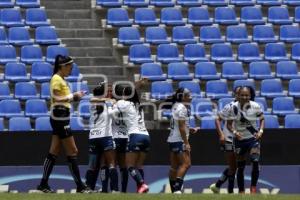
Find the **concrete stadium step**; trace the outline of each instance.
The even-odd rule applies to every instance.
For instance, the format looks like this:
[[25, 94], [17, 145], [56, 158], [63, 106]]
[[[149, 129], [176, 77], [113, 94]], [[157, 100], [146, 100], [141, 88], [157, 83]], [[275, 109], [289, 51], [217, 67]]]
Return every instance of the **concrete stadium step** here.
[[95, 66], [112, 65], [118, 65], [118, 64], [115, 58], [111, 56], [102, 56], [98, 57], [74, 57], [75, 62], [80, 66]]
[[105, 56], [112, 56], [112, 51], [111, 47], [69, 47], [67, 44], [67, 47], [71, 56], [76, 57], [84, 57], [84, 56], [88, 57]]
[[92, 92], [92, 88], [93, 88], [97, 85], [104, 80], [108, 81], [108, 83], [111, 83], [122, 80], [126, 80], [126, 77], [121, 75], [113, 76], [108, 76], [105, 80], [103, 77], [99, 76], [100, 77], [94, 76], [95, 77], [90, 77], [89, 74], [84, 74], [83, 76], [83, 80], [88, 80], [88, 84], [90, 89], [90, 92]]
[[64, 10], [63, 11], [60, 9], [47, 9], [47, 14], [48, 18], [55, 19], [87, 19], [91, 19], [93, 12], [89, 9]]
[[83, 75], [90, 74], [87, 76], [92, 77], [99, 74], [112, 75], [123, 75], [123, 67], [118, 65], [102, 65], [88, 66], [80, 65], [79, 67], [80, 71]]
[[78, 9], [91, 8], [91, 1], [89, 0], [80, 0], [82, 1], [74, 0], [67, 1], [57, 0], [42, 0], [41, 3], [41, 5], [46, 7], [46, 9], [58, 9], [56, 8], [63, 9]]
[[57, 27], [58, 28], [75, 28], [84, 29], [82, 28], [89, 29], [101, 28], [101, 24], [100, 20], [90, 19], [51, 19], [51, 24]]
[[63, 43], [67, 45], [69, 47], [110, 47], [111, 49], [111, 42], [105, 38], [65, 38], [59, 37], [61, 38]]
[[104, 36], [104, 30], [100, 28], [94, 29], [72, 29], [56, 28], [56, 31], [59, 37], [62, 38], [96, 38], [100, 38]]

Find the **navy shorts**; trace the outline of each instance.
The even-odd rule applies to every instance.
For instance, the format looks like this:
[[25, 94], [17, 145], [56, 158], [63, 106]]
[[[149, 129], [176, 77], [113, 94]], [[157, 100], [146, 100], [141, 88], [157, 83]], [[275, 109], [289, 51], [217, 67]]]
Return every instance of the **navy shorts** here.
[[235, 139], [234, 142], [234, 147], [236, 154], [240, 155], [244, 155], [248, 152], [253, 148], [260, 148], [260, 144], [259, 141], [258, 141], [254, 138], [248, 138], [250, 139], [239, 140]]
[[127, 146], [128, 140], [127, 138], [115, 138], [114, 140], [116, 145], [116, 149], [115, 149], [117, 153], [126, 153]]
[[149, 135], [139, 134], [130, 134], [129, 137], [127, 148], [127, 152], [140, 152], [138, 151], [144, 152], [148, 152], [150, 149], [150, 139]]
[[185, 151], [185, 148], [183, 142], [171, 142], [167, 143], [169, 144], [169, 149], [171, 152], [176, 153], [176, 154], [181, 153]]
[[94, 154], [98, 154], [109, 150], [113, 150], [115, 149], [115, 145], [114, 141], [112, 137], [101, 137], [103, 138], [99, 138], [91, 139], [89, 141], [89, 153]]
[[220, 150], [224, 152], [234, 152], [234, 147], [233, 142], [226, 141], [225, 144], [221, 144], [220, 146]]
[[70, 109], [64, 106], [60, 106], [62, 105], [58, 106], [54, 106], [51, 112], [50, 121], [51, 126], [53, 130], [53, 135], [57, 135], [60, 139], [64, 139], [69, 137], [73, 135], [72, 134], [70, 127]]

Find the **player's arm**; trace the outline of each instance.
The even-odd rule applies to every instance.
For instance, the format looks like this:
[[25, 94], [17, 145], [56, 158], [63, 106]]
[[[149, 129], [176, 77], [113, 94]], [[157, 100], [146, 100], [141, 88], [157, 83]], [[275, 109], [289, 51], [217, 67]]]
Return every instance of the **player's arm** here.
[[190, 151], [191, 149], [187, 136], [186, 129], [186, 120], [184, 120], [180, 119], [179, 121], [178, 119], [179, 130], [181, 137], [184, 143], [185, 147], [187, 151]]
[[259, 126], [259, 131], [255, 134], [255, 138], [258, 139], [260, 139], [262, 137], [265, 124], [264, 116], [263, 113], [260, 113], [258, 117], [259, 117], [260, 127]]
[[74, 100], [77, 100], [84, 96], [84, 91], [78, 91], [65, 96], [60, 96], [59, 94], [59, 90], [55, 89], [53, 89], [53, 93], [52, 98], [53, 98], [55, 102], [70, 102]]
[[223, 144], [225, 143], [225, 138], [224, 134], [222, 130], [221, 124], [222, 120], [220, 116], [218, 114], [215, 120], [215, 123], [217, 131], [217, 135], [218, 133], [220, 143]]
[[228, 120], [227, 123], [227, 129], [234, 134], [234, 135], [238, 140], [242, 139], [241, 134], [234, 128], [233, 124], [233, 120]]
[[138, 89], [145, 85], [148, 81], [148, 79], [147, 78], [143, 78], [135, 82], [135, 86], [137, 90]]

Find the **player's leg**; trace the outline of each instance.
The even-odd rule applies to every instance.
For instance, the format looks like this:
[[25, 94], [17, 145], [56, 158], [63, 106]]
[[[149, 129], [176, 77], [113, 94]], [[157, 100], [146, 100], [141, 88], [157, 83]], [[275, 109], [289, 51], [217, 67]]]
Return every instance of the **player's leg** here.
[[250, 153], [250, 159], [252, 163], [251, 181], [251, 185], [250, 190], [251, 193], [256, 193], [256, 187], [259, 176], [260, 169], [259, 168], [260, 150], [260, 146], [257, 141], [257, 145], [253, 145], [255, 146], [251, 148]]
[[245, 192], [244, 181], [244, 171], [246, 164], [246, 159], [244, 155], [236, 155], [237, 163], [237, 182], [239, 190], [239, 193], [243, 193]]
[[127, 139], [126, 139], [120, 138], [122, 139], [115, 139], [116, 145], [116, 156], [117, 164], [119, 165], [121, 178], [121, 192], [125, 193], [127, 192], [128, 178], [128, 172], [126, 164], [126, 155]]
[[85, 176], [86, 178], [86, 184], [90, 189], [95, 190], [95, 188], [99, 172], [100, 168], [100, 163], [101, 153], [97, 147], [97, 143], [96, 140], [98, 139], [92, 139], [94, 140], [89, 140], [89, 159], [88, 168]]
[[183, 186], [184, 178], [185, 175], [188, 169], [190, 168], [191, 164], [190, 152], [185, 150], [182, 153], [178, 154], [180, 161], [180, 165], [177, 171], [176, 184], [175, 182], [174, 189], [174, 193], [178, 193], [181, 192]]
[[180, 164], [180, 162], [177, 157], [175, 152], [172, 152], [171, 150], [170, 155], [170, 162], [169, 177], [169, 181], [172, 194], [174, 191], [174, 186], [176, 182], [177, 174], [177, 170]]
[[109, 149], [111, 150], [104, 151], [104, 157], [109, 169], [109, 175], [111, 191], [114, 192], [119, 191], [118, 186], [118, 173], [115, 166], [116, 166], [116, 154], [114, 149]]
[[236, 159], [235, 155], [233, 151], [229, 152], [229, 151], [225, 153], [226, 160], [228, 165], [228, 170], [227, 174], [228, 178], [228, 193], [233, 193], [234, 185], [235, 175], [237, 167], [236, 164]]

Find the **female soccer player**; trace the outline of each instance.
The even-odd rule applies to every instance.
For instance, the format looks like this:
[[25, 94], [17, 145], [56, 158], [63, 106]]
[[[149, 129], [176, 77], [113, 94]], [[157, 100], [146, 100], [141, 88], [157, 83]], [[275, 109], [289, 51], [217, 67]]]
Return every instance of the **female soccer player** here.
[[[262, 136], [264, 127], [264, 119], [263, 112], [259, 104], [253, 101], [255, 96], [255, 91], [250, 87], [241, 87], [239, 94], [239, 101], [235, 102], [232, 106], [230, 111], [234, 117], [232, 120], [228, 120], [227, 126], [228, 130], [234, 134], [234, 144], [237, 161], [238, 170], [237, 174], [237, 178], [239, 190], [240, 193], [244, 193], [244, 170], [246, 163], [246, 154], [249, 153], [252, 164], [251, 182], [250, 193], [256, 193], [256, 187], [259, 175], [260, 142], [259, 141]], [[259, 118], [260, 126], [257, 130], [257, 121]]]
[[48, 154], [44, 162], [44, 169], [43, 176], [40, 183], [37, 188], [39, 190], [45, 193], [53, 193], [53, 190], [49, 187], [48, 182], [49, 177], [55, 164], [56, 159], [61, 149], [61, 143], [65, 150], [67, 156], [69, 168], [75, 182], [77, 186], [77, 193], [89, 193], [90, 191], [81, 180], [80, 174], [77, 162], [77, 158], [78, 150], [71, 132], [69, 124], [70, 120], [70, 114], [71, 102], [79, 100], [80, 98], [84, 96], [84, 91], [79, 91], [72, 94], [69, 88], [67, 83], [64, 78], [68, 76], [71, 73], [73, 60], [71, 57], [67, 57], [58, 55], [55, 60], [54, 72], [50, 82], [51, 104], [51, 112], [50, 121], [53, 131], [51, 146]]

